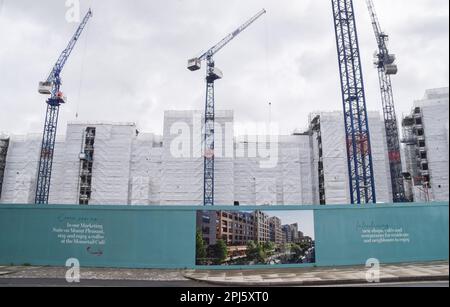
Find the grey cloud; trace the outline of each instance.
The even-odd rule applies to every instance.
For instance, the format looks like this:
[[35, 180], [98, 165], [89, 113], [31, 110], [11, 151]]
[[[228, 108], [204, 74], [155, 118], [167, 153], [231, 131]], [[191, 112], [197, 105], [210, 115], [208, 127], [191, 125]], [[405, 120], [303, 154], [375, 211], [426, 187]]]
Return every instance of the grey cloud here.
[[[268, 13], [215, 57], [218, 65], [224, 72], [225, 78], [217, 83], [217, 109], [234, 109], [237, 121], [263, 121], [268, 119], [268, 101], [273, 102], [273, 121], [279, 121], [284, 133], [306, 126], [308, 113], [317, 110], [341, 110], [339, 78], [330, 0], [202, 0], [130, 1], [114, 0], [106, 1], [82, 0], [83, 12], [92, 4], [94, 16], [63, 72], [64, 88], [70, 102], [61, 109], [61, 128], [68, 120], [73, 120], [78, 109], [81, 120], [132, 121], [138, 123], [141, 131], [161, 133], [164, 109], [204, 109], [204, 71], [192, 73], [185, 68], [187, 59], [205, 50], [264, 6]], [[71, 36], [76, 26], [65, 21], [64, 0], [5, 0], [0, 20], [0, 130], [13, 133], [38, 132], [42, 129], [45, 106], [43, 97], [36, 93], [37, 82], [44, 78]], [[394, 80], [398, 114], [408, 111], [414, 99], [420, 98], [426, 88], [448, 85], [448, 26], [448, 0], [419, 0], [403, 1], [375, 0], [382, 25], [392, 37], [391, 48], [398, 56], [401, 72]], [[372, 54], [376, 47], [367, 10], [363, 1], [355, 1], [361, 45], [369, 109], [381, 110], [376, 70], [372, 66]]]

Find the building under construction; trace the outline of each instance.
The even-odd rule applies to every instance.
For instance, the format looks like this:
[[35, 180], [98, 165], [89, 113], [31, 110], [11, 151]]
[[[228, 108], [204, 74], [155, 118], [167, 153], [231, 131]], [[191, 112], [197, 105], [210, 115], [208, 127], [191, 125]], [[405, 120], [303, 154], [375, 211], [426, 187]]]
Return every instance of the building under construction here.
[[[51, 183], [49, 204], [111, 205], [203, 205], [203, 159], [201, 153], [203, 114], [199, 111], [166, 111], [163, 136], [138, 132], [135, 123], [69, 123], [64, 137], [57, 138]], [[346, 204], [350, 203], [346, 150], [345, 130], [341, 112], [317, 112], [310, 115], [310, 128], [303, 132], [272, 137], [247, 135], [236, 136], [234, 130], [234, 116], [232, 111], [218, 111], [216, 115], [216, 143], [215, 196], [217, 205], [279, 205]], [[425, 99], [415, 102], [413, 112], [403, 119], [406, 186], [411, 199], [417, 201], [448, 200], [448, 88], [427, 91]], [[41, 139], [39, 135], [1, 137], [0, 145], [0, 165], [1, 203], [34, 204]], [[379, 203], [391, 203], [393, 198], [390, 182], [389, 160], [383, 120], [379, 112], [369, 112], [373, 159], [377, 198]], [[269, 150], [267, 155], [262, 153], [262, 148]]]
[[440, 88], [426, 91], [424, 98], [415, 102], [411, 113], [403, 118], [402, 124], [403, 130], [403, 138], [405, 158], [406, 189], [409, 199], [419, 202], [438, 201], [449, 201], [449, 88]]

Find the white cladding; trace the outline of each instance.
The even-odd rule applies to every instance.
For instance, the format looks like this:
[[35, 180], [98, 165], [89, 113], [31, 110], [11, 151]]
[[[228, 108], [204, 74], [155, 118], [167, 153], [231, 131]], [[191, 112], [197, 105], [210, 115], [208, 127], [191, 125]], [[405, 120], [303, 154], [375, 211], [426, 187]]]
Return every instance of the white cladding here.
[[[309, 117], [320, 116], [321, 130], [322, 140], [326, 203], [338, 205], [350, 203], [349, 188], [349, 182], [345, 130], [343, 116], [342, 112], [318, 112]], [[392, 202], [392, 190], [390, 184], [390, 178], [388, 154], [383, 122], [378, 112], [368, 112], [372, 150], [373, 164], [377, 198], [377, 202], [386, 203]], [[317, 145], [313, 145], [314, 159], [315, 165], [318, 159], [317, 152], [318, 152]], [[313, 173], [316, 182], [318, 183], [317, 175]], [[313, 137], [313, 142], [318, 142]], [[315, 199], [316, 204], [319, 201]]]
[[26, 136], [11, 136], [6, 162], [1, 199], [1, 203], [12, 203], [21, 204], [34, 203], [36, 184], [36, 179], [41, 141], [41, 137], [37, 135], [28, 135]]
[[[79, 199], [80, 154], [83, 150], [84, 134], [88, 126], [96, 129], [93, 164], [92, 193], [89, 205], [199, 205], [203, 204], [203, 184], [202, 129], [204, 120], [201, 111], [169, 111], [165, 113], [163, 136], [139, 133], [133, 123], [69, 123], [64, 140], [59, 138], [56, 145], [50, 195], [50, 204], [77, 204]], [[233, 205], [236, 201], [241, 205], [284, 205], [317, 204], [319, 200], [318, 191], [317, 144], [314, 137], [310, 133], [268, 137], [264, 136], [246, 137], [234, 136], [234, 116], [232, 111], [216, 111], [215, 205]], [[40, 142], [40, 136], [12, 137], [8, 154], [1, 203], [32, 203], [34, 198]], [[327, 204], [349, 204], [348, 187], [348, 175], [342, 112], [329, 112], [321, 114], [326, 194]], [[374, 162], [374, 168], [379, 202], [390, 202], [391, 197], [386, 145], [382, 120], [377, 112], [369, 114]]]

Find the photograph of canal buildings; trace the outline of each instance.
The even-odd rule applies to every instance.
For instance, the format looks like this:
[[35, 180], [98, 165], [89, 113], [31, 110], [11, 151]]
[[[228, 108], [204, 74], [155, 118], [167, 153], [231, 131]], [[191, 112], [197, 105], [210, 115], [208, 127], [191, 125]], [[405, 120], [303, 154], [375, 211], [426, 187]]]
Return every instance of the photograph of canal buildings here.
[[236, 211], [198, 211], [196, 224], [197, 228], [196, 239], [196, 265], [262, 265], [295, 264], [315, 263], [314, 218], [313, 211], [263, 211], [257, 210], [252, 212]]

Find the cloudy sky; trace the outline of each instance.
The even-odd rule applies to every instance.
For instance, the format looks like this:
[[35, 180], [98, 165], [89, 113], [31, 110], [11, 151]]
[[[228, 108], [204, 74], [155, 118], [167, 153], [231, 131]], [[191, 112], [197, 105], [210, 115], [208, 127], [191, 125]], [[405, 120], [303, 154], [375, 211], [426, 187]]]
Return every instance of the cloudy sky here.
[[[92, 5], [95, 14], [63, 72], [63, 89], [70, 101], [62, 108], [59, 134], [64, 133], [65, 124], [79, 114], [79, 120], [119, 122], [136, 122], [142, 131], [161, 133], [164, 110], [204, 109], [204, 70], [193, 73], [186, 69], [187, 60], [212, 46], [227, 34], [264, 7], [268, 13], [231, 43], [216, 56], [217, 66], [223, 70], [225, 77], [216, 84], [216, 103], [218, 109], [234, 109], [237, 122], [263, 122], [269, 119], [268, 101], [272, 102], [272, 120], [279, 122], [283, 133], [290, 133], [293, 129], [306, 127], [309, 112], [320, 110], [342, 110], [335, 41], [330, 0], [132, 0], [81, 0], [83, 14]], [[0, 0], [0, 131], [12, 133], [40, 132], [44, 121], [45, 98], [37, 93], [37, 82], [46, 78], [52, 66], [78, 25], [65, 21], [66, 9], [64, 0]], [[421, 98], [427, 88], [448, 86], [449, 78], [449, 4], [448, 0], [374, 0], [383, 28], [391, 35], [390, 50], [397, 55], [400, 72], [394, 79], [396, 102], [399, 115], [408, 112], [414, 99]], [[369, 110], [381, 110], [377, 74], [372, 65], [372, 57], [376, 46], [365, 1], [354, 0], [362, 52]]]

